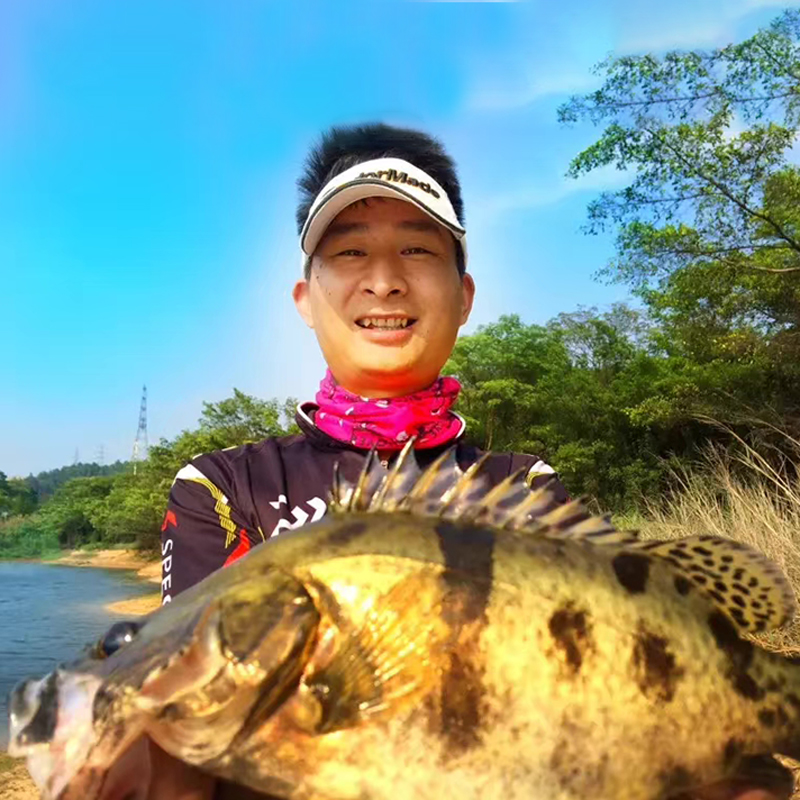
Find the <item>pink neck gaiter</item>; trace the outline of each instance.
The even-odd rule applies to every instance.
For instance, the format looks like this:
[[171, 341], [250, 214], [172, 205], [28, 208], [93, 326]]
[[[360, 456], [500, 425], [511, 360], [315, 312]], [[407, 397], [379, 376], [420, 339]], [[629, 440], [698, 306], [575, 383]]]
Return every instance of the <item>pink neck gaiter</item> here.
[[410, 437], [416, 436], [415, 449], [431, 448], [454, 440], [461, 431], [463, 422], [450, 410], [461, 389], [460, 383], [452, 377], [440, 377], [428, 388], [407, 396], [385, 399], [368, 399], [353, 394], [337, 384], [328, 369], [315, 398], [319, 408], [314, 419], [316, 426], [331, 437], [364, 449], [401, 450]]

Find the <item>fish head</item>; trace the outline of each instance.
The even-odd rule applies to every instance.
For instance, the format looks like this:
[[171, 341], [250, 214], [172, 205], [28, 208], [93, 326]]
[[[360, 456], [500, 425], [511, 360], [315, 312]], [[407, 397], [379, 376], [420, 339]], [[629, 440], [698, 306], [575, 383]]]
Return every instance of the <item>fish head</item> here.
[[206, 580], [138, 623], [117, 623], [84, 658], [56, 669], [42, 678], [24, 681], [14, 688], [9, 699], [9, 755], [27, 758], [27, 768], [46, 800], [89, 800], [99, 795], [111, 765], [144, 733], [170, 754], [198, 767], [221, 757], [235, 742], [243, 740], [296, 689], [309, 652], [314, 648], [319, 615], [312, 599], [301, 582], [273, 567], [237, 573], [239, 580]]

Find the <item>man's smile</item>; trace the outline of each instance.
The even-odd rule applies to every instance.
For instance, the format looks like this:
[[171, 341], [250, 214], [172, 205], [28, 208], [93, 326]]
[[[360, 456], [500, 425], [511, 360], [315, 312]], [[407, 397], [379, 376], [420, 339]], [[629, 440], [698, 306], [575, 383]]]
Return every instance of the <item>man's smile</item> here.
[[404, 315], [392, 315], [390, 316], [365, 316], [357, 319], [356, 324], [360, 327], [366, 329], [380, 329], [389, 330], [404, 329], [410, 327], [416, 322], [415, 318]]

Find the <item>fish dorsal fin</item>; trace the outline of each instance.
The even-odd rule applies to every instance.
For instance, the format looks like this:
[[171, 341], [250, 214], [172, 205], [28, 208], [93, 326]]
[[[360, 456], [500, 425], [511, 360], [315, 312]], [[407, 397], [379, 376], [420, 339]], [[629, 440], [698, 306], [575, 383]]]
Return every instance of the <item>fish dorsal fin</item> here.
[[715, 536], [695, 536], [667, 541], [639, 540], [635, 532], [617, 530], [608, 518], [592, 514], [581, 499], [561, 504], [548, 484], [532, 490], [525, 481], [525, 469], [514, 473], [493, 487], [482, 472], [489, 455], [485, 455], [465, 471], [458, 467], [454, 448], [448, 449], [424, 470], [420, 470], [412, 453], [414, 439], [407, 443], [390, 471], [384, 470], [374, 453], [370, 454], [359, 478], [353, 486], [343, 483], [336, 471], [331, 496], [331, 512], [398, 512], [421, 516], [432, 516], [550, 538], [619, 548], [620, 552], [641, 553], [667, 562], [674, 570], [677, 591], [696, 585], [742, 632], [755, 633], [780, 627], [794, 616], [796, 604], [791, 586], [779, 567], [761, 553], [740, 542]]
[[391, 469], [384, 470], [373, 450], [355, 484], [347, 485], [335, 470], [330, 507], [331, 513], [363, 512], [378, 513], [402, 512], [420, 516], [432, 516], [562, 539], [584, 540], [599, 544], [624, 544], [639, 540], [634, 533], [617, 531], [607, 518], [593, 515], [581, 500], [561, 504], [548, 484], [533, 491], [525, 481], [525, 469], [517, 471], [492, 488], [483, 470], [489, 456], [485, 455], [464, 471], [458, 465], [454, 447], [448, 449], [424, 470], [420, 470], [413, 455], [413, 438], [402, 450]]
[[667, 560], [676, 572], [676, 588], [688, 591], [687, 580], [704, 591], [717, 606], [733, 621], [741, 632], [756, 633], [781, 627], [792, 619], [796, 611], [796, 600], [790, 584], [780, 568], [765, 555], [741, 542], [709, 535], [699, 535], [675, 540], [641, 541], [625, 547], [628, 551], [644, 552]]

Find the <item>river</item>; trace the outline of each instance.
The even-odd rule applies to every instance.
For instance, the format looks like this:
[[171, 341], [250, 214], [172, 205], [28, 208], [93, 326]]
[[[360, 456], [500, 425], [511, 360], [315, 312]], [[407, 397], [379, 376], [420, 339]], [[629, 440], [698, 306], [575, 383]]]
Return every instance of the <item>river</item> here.
[[110, 623], [122, 618], [105, 610], [105, 604], [154, 592], [154, 585], [137, 579], [134, 572], [16, 562], [0, 562], [0, 750], [6, 750], [8, 737], [7, 722], [7, 694], [19, 679], [49, 671], [60, 662], [74, 659], [84, 645], [95, 641]]

